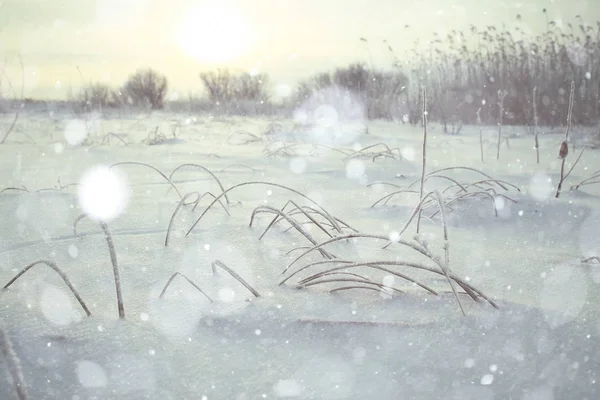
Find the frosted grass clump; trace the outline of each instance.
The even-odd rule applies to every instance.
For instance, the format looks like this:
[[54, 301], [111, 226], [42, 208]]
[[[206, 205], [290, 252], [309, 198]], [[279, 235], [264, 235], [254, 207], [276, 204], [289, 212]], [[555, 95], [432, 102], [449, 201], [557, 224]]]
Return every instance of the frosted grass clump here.
[[83, 360], [76, 363], [76, 374], [79, 382], [83, 387], [88, 388], [95, 388], [104, 387], [107, 385], [108, 381], [107, 375], [103, 368], [95, 362], [87, 360]]
[[66, 125], [64, 132], [65, 139], [69, 144], [73, 146], [77, 146], [81, 144], [86, 139], [87, 135], [87, 127], [85, 121], [77, 119], [73, 120], [69, 120]]
[[80, 184], [78, 190], [78, 197], [79, 203], [83, 211], [92, 219], [98, 221], [109, 222], [117, 217], [125, 211], [129, 198], [129, 188], [125, 176], [117, 171], [106, 166], [96, 166], [86, 171], [80, 180]]

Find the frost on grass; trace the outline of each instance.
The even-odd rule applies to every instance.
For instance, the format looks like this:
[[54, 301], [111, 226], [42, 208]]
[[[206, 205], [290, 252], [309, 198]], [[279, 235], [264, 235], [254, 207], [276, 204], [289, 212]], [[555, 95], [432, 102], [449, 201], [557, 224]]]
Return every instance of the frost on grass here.
[[100, 165], [87, 170], [82, 176], [78, 190], [78, 195], [79, 203], [83, 211], [92, 219], [98, 221], [110, 222], [124, 212], [128, 203], [129, 197], [129, 189], [126, 177], [117, 170], [105, 166]]

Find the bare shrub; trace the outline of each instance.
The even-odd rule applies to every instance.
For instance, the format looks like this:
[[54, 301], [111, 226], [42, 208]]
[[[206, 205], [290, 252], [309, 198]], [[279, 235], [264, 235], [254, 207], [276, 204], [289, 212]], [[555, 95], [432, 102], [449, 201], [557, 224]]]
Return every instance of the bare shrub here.
[[166, 77], [152, 69], [140, 69], [131, 75], [120, 92], [121, 95], [116, 97], [120, 99], [124, 95], [127, 100], [136, 106], [148, 107], [153, 110], [162, 109], [164, 106], [164, 99], [167, 91], [168, 85]]
[[259, 112], [268, 105], [270, 97], [268, 89], [269, 77], [265, 74], [251, 74], [246, 72], [234, 73], [227, 69], [217, 69], [216, 71], [204, 72], [199, 75], [202, 83], [207, 93], [208, 100], [215, 109], [227, 112], [231, 112], [245, 114], [250, 114]]
[[369, 119], [395, 119], [407, 113], [403, 92], [408, 80], [405, 75], [399, 71], [384, 71], [369, 69], [362, 63], [354, 63], [345, 67], [341, 67], [329, 72], [321, 72], [300, 83], [293, 100], [297, 104], [307, 101], [316, 93], [326, 92], [335, 87], [341, 96], [350, 97], [359, 97], [366, 114]]
[[82, 111], [91, 112], [89, 111], [101, 110], [112, 106], [111, 101], [111, 90], [109, 86], [105, 84], [96, 82], [98, 83], [92, 83], [85, 86], [80, 90], [75, 100], [77, 107]]

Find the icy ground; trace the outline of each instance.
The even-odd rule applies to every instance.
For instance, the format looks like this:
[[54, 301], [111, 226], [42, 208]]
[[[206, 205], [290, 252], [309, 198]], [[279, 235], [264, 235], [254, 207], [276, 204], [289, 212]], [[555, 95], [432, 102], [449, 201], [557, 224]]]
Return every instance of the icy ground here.
[[[568, 180], [560, 199], [553, 198], [561, 161], [556, 159], [563, 132], [546, 130], [541, 139], [540, 165], [536, 164], [532, 138], [524, 128], [506, 127], [510, 145], [502, 144], [500, 160], [495, 159], [496, 129], [484, 128], [485, 164], [480, 161], [478, 127], [467, 127], [457, 136], [442, 135], [440, 126], [432, 123], [427, 151], [429, 172], [451, 166], [473, 167], [522, 189], [496, 190], [501, 196], [464, 198], [451, 204], [447, 211], [451, 271], [490, 297], [500, 308], [459, 295], [468, 316], [463, 316], [444, 276], [392, 266], [441, 293], [437, 297], [403, 279], [384, 272], [364, 269], [361, 273], [385, 286], [383, 291], [353, 289], [329, 293], [330, 289], [354, 284], [330, 283], [294, 289], [295, 282], [326, 267], [317, 264], [279, 287], [283, 276], [324, 258], [315, 251], [299, 259], [285, 275], [281, 273], [303, 250], [290, 250], [313, 244], [282, 221], [258, 240], [274, 215], [259, 213], [250, 228], [251, 212], [260, 205], [281, 209], [288, 200], [314, 206], [310, 201], [279, 187], [262, 184], [242, 186], [229, 192], [228, 216], [219, 204], [209, 210], [187, 238], [185, 233], [213, 199], [204, 196], [197, 208], [182, 207], [175, 217], [168, 247], [164, 246], [168, 223], [181, 197], [154, 169], [129, 163], [111, 168], [124, 176], [123, 191], [117, 203], [126, 211], [108, 223], [114, 240], [123, 288], [125, 321], [118, 318], [111, 262], [105, 238], [98, 224], [86, 218], [76, 225], [81, 238], [73, 234], [73, 222], [82, 212], [77, 183], [94, 167], [122, 162], [147, 162], [168, 176], [179, 165], [193, 162], [209, 169], [229, 188], [241, 182], [257, 181], [281, 184], [299, 191], [357, 231], [396, 239], [418, 201], [418, 194], [403, 194], [371, 208], [377, 200], [399, 188], [373, 182], [387, 182], [405, 188], [420, 176], [422, 134], [419, 127], [383, 122], [369, 122], [368, 136], [362, 127], [353, 125], [306, 131], [285, 120], [196, 118], [172, 114], [81, 121], [36, 114], [22, 117], [7, 144], [0, 146], [0, 190], [13, 187], [0, 194], [0, 282], [3, 286], [25, 266], [40, 259], [52, 261], [65, 271], [94, 316], [88, 318], [57, 274], [42, 264], [35, 267], [0, 294], [0, 326], [9, 334], [30, 399], [237, 399], [287, 398], [310, 399], [600, 399], [600, 265], [581, 261], [600, 254], [600, 185], [583, 186], [579, 191], [569, 191], [570, 186], [600, 169], [598, 150], [587, 150]], [[413, 260], [414, 254], [398, 244], [381, 249], [388, 241], [361, 238], [333, 243], [325, 248], [339, 258], [352, 261]], [[195, 167], [183, 167], [172, 176], [179, 192], [221, 193], [220, 187], [208, 173]], [[422, 236], [435, 254], [443, 258], [440, 214], [422, 221]], [[6, 359], [0, 358], [0, 399], [17, 399]], [[217, 259], [227, 264], [262, 295], [256, 298], [222, 269], [213, 275], [210, 264]], [[485, 178], [471, 170], [445, 171], [446, 176], [465, 185]], [[181, 277], [175, 279], [162, 299], [158, 295], [174, 272], [182, 272], [205, 291], [212, 303]], [[352, 157], [352, 152], [384, 142], [395, 158], [365, 154], [383, 150], [382, 145]], [[330, 238], [312, 223], [303, 227], [320, 243]], [[426, 181], [426, 188], [443, 190], [453, 182], [439, 178]], [[106, 205], [111, 193], [94, 192], [87, 201]], [[416, 229], [414, 222], [401, 237], [411, 241]], [[578, 155], [581, 139], [568, 158], [567, 169]], [[12, 116], [3, 116], [0, 122], [8, 127]]]

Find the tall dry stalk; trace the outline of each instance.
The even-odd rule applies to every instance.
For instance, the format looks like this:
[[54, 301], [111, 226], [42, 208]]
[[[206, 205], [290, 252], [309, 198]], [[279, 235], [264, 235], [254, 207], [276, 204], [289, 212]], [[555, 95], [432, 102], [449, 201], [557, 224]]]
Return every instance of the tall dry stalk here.
[[536, 85], [533, 89], [532, 95], [533, 115], [533, 127], [534, 143], [534, 147], [536, 151], [536, 159], [538, 165], [540, 161], [539, 150], [539, 146], [538, 129], [537, 131], [538, 123], [537, 108], [536, 99], [537, 87]]
[[479, 134], [480, 154], [481, 162], [484, 163], [483, 141], [482, 134], [482, 127], [481, 114], [480, 116], [481, 111], [481, 107], [479, 107], [476, 112], [477, 120], [477, 124], [479, 128]]
[[500, 154], [500, 148], [502, 136], [503, 115], [504, 113], [504, 100], [508, 93], [506, 90], [498, 90], [498, 105], [499, 109], [498, 122], [498, 128], [497, 151], [497, 160], [499, 160]]
[[[423, 199], [424, 188], [426, 169], [426, 160], [427, 138], [427, 95], [426, 86], [422, 86], [422, 110], [423, 132], [422, 159], [422, 166], [420, 183], [419, 198], [421, 202]], [[420, 229], [420, 223], [421, 219], [422, 209], [419, 209], [419, 216], [417, 222], [416, 232], [419, 233]]]
[[568, 139], [570, 131], [572, 118], [572, 113], [574, 98], [574, 92], [575, 84], [573, 80], [571, 83], [569, 99], [569, 104], [567, 118], [567, 124], [565, 132], [565, 136], [560, 148], [559, 153], [559, 158], [561, 158], [561, 163], [559, 183], [558, 182], [555, 198], [559, 198], [562, 188], [565, 177], [564, 173], [566, 158], [568, 155]]
[[[24, 105], [25, 104], [21, 103], [18, 108], [10, 125], [4, 134], [1, 140], [0, 139], [0, 144], [4, 144], [10, 135], [13, 131], [19, 119], [21, 110], [22, 110]], [[24, 99], [25, 74], [23, 62], [21, 57], [19, 55], [19, 59], [21, 70], [22, 79], [21, 84], [21, 89], [20, 98], [22, 102]], [[6, 76], [6, 74], [2, 68], [2, 74]], [[13, 94], [16, 98], [16, 94], [13, 88]], [[9, 80], [9, 85], [12, 90], [12, 86]]]

